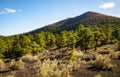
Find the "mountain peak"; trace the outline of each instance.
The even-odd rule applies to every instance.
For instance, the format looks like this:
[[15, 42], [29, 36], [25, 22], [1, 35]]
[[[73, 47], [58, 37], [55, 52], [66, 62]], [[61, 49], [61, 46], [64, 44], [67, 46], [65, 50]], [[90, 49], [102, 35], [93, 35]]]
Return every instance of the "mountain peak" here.
[[89, 11], [87, 12], [86, 12], [83, 14], [72, 18], [68, 18], [58, 22], [51, 24], [53, 26], [64, 26], [72, 23], [77, 21], [81, 21], [83, 19], [89, 18], [93, 18], [94, 16], [94, 18], [102, 16], [107, 16], [105, 15], [100, 13]]
[[89, 11], [87, 12], [83, 13], [85, 14], [80, 15], [80, 17], [85, 18], [91, 17], [102, 16], [107, 16], [105, 15], [100, 13]]
[[92, 13], [96, 14], [98, 12], [88, 11], [83, 14], [86, 14]]
[[83, 14], [72, 18], [68, 18], [63, 20], [49, 25], [42, 28], [36, 30], [32, 32], [31, 33], [43, 31], [47, 31], [50, 32], [48, 31], [53, 32], [60, 32], [62, 30], [69, 30], [67, 31], [72, 30], [76, 30], [74, 29], [78, 28], [79, 24], [82, 24], [86, 26], [99, 26], [107, 24], [114, 25], [120, 24], [120, 18], [107, 15], [95, 12], [89, 11], [87, 12], [86, 12]]

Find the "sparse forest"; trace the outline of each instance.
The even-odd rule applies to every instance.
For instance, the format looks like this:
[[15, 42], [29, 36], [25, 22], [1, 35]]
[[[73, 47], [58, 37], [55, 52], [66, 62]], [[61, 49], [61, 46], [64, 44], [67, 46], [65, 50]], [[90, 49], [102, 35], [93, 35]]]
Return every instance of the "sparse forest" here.
[[72, 31], [68, 31], [64, 30], [57, 34], [58, 33], [45, 32], [41, 32], [34, 35], [30, 34], [26, 35], [24, 34], [12, 36], [2, 37], [0, 39], [0, 58], [3, 59], [12, 59], [16, 58], [16, 59], [23, 56], [27, 54], [30, 54], [35, 55], [47, 50], [51, 50], [57, 48], [62, 48], [67, 47], [73, 49], [79, 49], [83, 51], [83, 52], [87, 52], [88, 49], [95, 48], [93, 49], [97, 50], [97, 47], [100, 46], [108, 44], [112, 44], [117, 43], [118, 45], [118, 51], [120, 46], [119, 47], [120, 41], [119, 43], [120, 37], [120, 26], [115, 26], [107, 25], [91, 27], [83, 27], [85, 26], [80, 24], [77, 30]]
[[[0, 73], [2, 72], [2, 69], [8, 69], [8, 72], [3, 71], [3, 74], [0, 74], [0, 77], [3, 75], [6, 75], [3, 77], [23, 77], [73, 77], [79, 77], [75, 73], [76, 71], [81, 70], [81, 68], [85, 66], [83, 65], [91, 66], [85, 69], [91, 70], [108, 71], [113, 71], [117, 69], [118, 72], [114, 73], [116, 74], [120, 72], [117, 68], [120, 68], [120, 64], [118, 67], [114, 62], [116, 59], [119, 63], [120, 55], [120, 25], [116, 25], [114, 26], [110, 24], [107, 24], [99, 26], [87, 26], [87, 27], [81, 24], [79, 24], [77, 29], [73, 30], [65, 30], [58, 32], [60, 33], [50, 32], [44, 32], [44, 31], [34, 34], [24, 34], [16, 35], [12, 36], [0, 37]], [[101, 47], [105, 45], [115, 45], [114, 49], [109, 50], [109, 48], [104, 48], [103, 50], [99, 50], [100, 46]], [[89, 72], [88, 71], [88, 75], [95, 77], [109, 77], [108, 76], [108, 74], [102, 76], [102, 73], [97, 75], [93, 74], [89, 74]], [[117, 76], [113, 74], [114, 75], [109, 76], [110, 77], [119, 77]], [[86, 76], [81, 74], [82, 77], [86, 77]], [[21, 75], [18, 73], [22, 73]]]

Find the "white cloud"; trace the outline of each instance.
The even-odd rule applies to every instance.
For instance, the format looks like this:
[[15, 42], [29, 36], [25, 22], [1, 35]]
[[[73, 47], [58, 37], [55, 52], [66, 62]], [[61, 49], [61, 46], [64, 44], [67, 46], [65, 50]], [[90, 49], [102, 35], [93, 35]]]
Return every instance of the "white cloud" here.
[[8, 14], [4, 11], [1, 11], [0, 14]]
[[115, 5], [115, 3], [111, 2], [109, 3], [103, 3], [103, 4], [98, 7], [104, 9], [113, 8]]
[[[17, 12], [17, 10], [9, 8], [4, 8], [4, 10], [2, 10], [1, 9], [0, 14], [4, 14], [15, 13]], [[22, 10], [20, 9], [18, 9], [18, 12], [22, 12]]]
[[15, 9], [5, 8], [5, 11], [8, 13], [15, 13], [17, 11]]

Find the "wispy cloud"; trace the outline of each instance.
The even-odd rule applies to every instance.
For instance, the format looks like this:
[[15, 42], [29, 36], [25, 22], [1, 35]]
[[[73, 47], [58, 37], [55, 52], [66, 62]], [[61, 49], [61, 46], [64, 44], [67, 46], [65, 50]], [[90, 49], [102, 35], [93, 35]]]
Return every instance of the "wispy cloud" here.
[[8, 14], [4, 11], [1, 11], [0, 14]]
[[101, 3], [103, 4], [98, 7], [104, 9], [112, 8], [116, 5], [115, 4], [114, 2], [109, 2], [111, 3]]
[[5, 11], [8, 13], [15, 13], [17, 11], [15, 9], [5, 8]]
[[[17, 10], [9, 8], [4, 8], [4, 10], [2, 10], [1, 9], [0, 14], [4, 14], [15, 13], [17, 12]], [[18, 9], [18, 12], [22, 12], [22, 9]]]

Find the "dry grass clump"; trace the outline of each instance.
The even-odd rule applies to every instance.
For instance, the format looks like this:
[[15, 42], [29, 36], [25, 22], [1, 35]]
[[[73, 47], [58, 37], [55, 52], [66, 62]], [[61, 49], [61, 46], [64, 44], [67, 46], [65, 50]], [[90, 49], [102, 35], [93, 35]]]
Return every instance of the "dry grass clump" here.
[[113, 59], [118, 58], [118, 56], [117, 52], [111, 52], [108, 56]]
[[71, 65], [72, 69], [72, 70], [76, 70], [80, 69], [80, 65], [79, 61], [71, 61], [69, 65]]
[[0, 69], [6, 68], [5, 67], [5, 62], [4, 64], [3, 60], [0, 59]]
[[109, 54], [110, 52], [110, 50], [106, 49], [98, 51], [98, 53], [103, 54]]
[[115, 52], [115, 50], [113, 53], [112, 51], [109, 55], [110, 58], [115, 59], [120, 59], [120, 52], [119, 51]]
[[75, 52], [77, 59], [80, 58], [84, 58], [85, 54], [81, 51], [76, 51], [76, 54]]
[[12, 62], [11, 60], [10, 67], [8, 67], [12, 70], [17, 70], [24, 69], [24, 62], [22, 62], [22, 60], [17, 61], [17, 62], [13, 60]]
[[52, 61], [48, 60], [46, 60], [40, 64], [40, 72], [39, 72], [41, 77], [69, 77], [70, 75], [70, 66], [68, 65], [61, 65], [63, 64], [58, 65], [58, 62], [56, 60]]
[[38, 53], [40, 54], [36, 55], [36, 59], [37, 58], [40, 60], [48, 59], [49, 57], [48, 53], [49, 54], [50, 53], [43, 52], [45, 53]]
[[94, 68], [96, 68], [98, 70], [114, 70], [116, 67], [116, 65], [112, 63], [110, 58], [107, 56], [97, 55], [96, 58], [95, 62], [94, 60], [92, 64]]
[[120, 59], [120, 51], [118, 51], [117, 54], [117, 58]]
[[23, 60], [21, 61], [28, 62], [35, 62], [39, 59], [38, 58], [37, 56], [30, 55], [32, 54], [28, 54], [24, 56], [23, 55], [21, 59]]
[[6, 76], [0, 76], [1, 77], [16, 77], [13, 75], [8, 75]]
[[98, 74], [93, 77], [103, 77], [99, 74]]
[[64, 61], [52, 60], [48, 59], [43, 61], [38, 61], [34, 63], [33, 68], [34, 70], [35, 68], [37, 72], [36, 73], [38, 76], [43, 77], [70, 77], [71, 72], [80, 68], [80, 63], [76, 61]]

